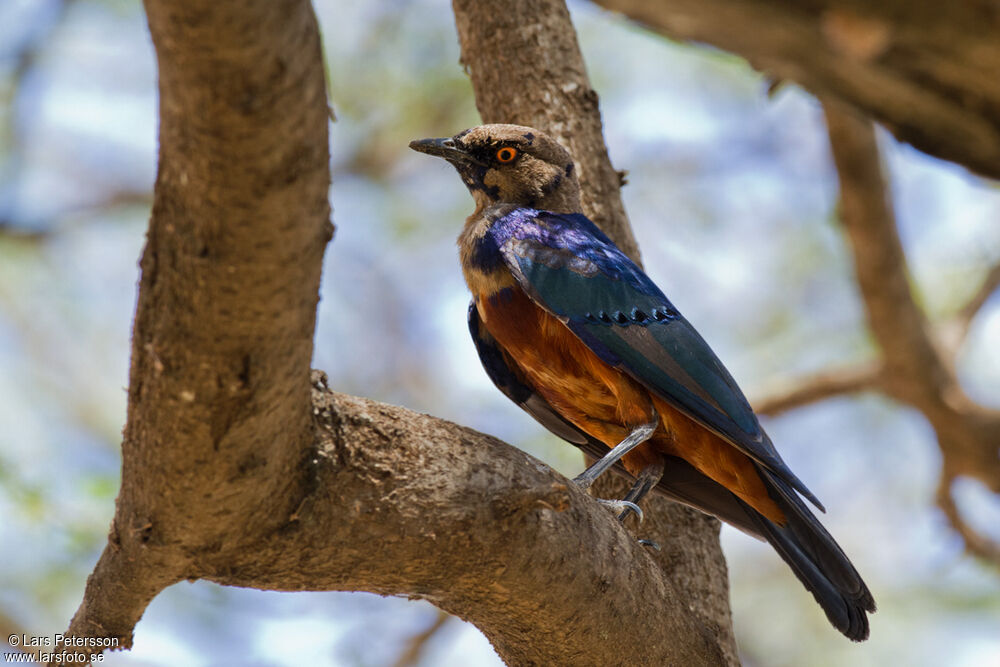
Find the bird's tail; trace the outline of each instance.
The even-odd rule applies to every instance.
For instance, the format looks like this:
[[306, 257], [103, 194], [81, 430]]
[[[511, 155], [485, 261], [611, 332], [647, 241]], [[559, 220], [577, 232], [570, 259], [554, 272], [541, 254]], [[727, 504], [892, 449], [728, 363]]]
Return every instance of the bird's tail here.
[[769, 490], [770, 495], [786, 515], [786, 522], [782, 525], [776, 524], [747, 506], [747, 513], [753, 520], [757, 532], [772, 545], [822, 607], [831, 623], [841, 632], [853, 641], [863, 641], [869, 636], [869, 624], [866, 612], [875, 612], [876, 606], [871, 593], [855, 568], [839, 546], [789, 485], [766, 469], [758, 465], [759, 472]]
[[664, 474], [655, 490], [675, 500], [715, 516], [749, 534], [769, 542], [823, 608], [832, 624], [851, 640], [862, 641], [868, 637], [869, 627], [866, 612], [875, 612], [875, 603], [869, 590], [847, 557], [790, 485], [759, 464], [757, 470], [770, 495], [786, 517], [786, 521], [780, 525], [769, 520], [726, 488], [694, 468], [688, 461], [668, 456]]

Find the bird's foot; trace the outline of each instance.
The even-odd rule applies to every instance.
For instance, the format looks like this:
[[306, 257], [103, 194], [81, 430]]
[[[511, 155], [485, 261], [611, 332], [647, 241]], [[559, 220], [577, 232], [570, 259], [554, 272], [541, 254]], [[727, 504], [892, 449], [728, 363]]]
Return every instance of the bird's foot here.
[[[634, 512], [637, 517], [640, 524], [644, 521], [644, 516], [643, 512], [637, 504], [627, 500], [623, 500], [605, 499], [597, 498], [596, 501], [600, 504], [614, 511], [619, 513], [617, 518], [620, 523], [624, 522], [630, 512]], [[637, 542], [641, 545], [649, 547], [659, 551], [661, 549], [658, 543], [647, 539], [638, 539]]]
[[640, 507], [635, 503], [625, 500], [603, 499], [596, 499], [596, 501], [615, 512], [619, 512], [618, 519], [621, 523], [628, 516], [629, 512], [634, 512], [640, 523], [644, 520], [644, 516]]
[[[617, 517], [619, 522], [623, 523], [630, 512], [634, 512], [638, 519], [639, 523], [643, 523], [644, 515], [640, 507], [636, 504], [626, 500], [596, 499], [597, 502], [611, 509], [616, 512], [620, 512]], [[641, 545], [652, 548], [657, 551], [661, 550], [659, 544], [654, 541], [646, 539], [638, 539], [637, 542]]]

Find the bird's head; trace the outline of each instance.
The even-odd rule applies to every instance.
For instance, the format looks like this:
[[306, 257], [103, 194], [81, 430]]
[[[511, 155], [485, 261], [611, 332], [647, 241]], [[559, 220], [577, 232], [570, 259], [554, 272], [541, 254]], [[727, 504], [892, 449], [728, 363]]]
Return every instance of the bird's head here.
[[570, 153], [553, 139], [540, 131], [529, 127], [503, 124], [490, 124], [469, 129], [449, 138], [416, 140], [409, 144], [412, 149], [446, 159], [456, 168], [476, 201], [478, 210], [497, 204], [511, 204], [565, 213], [580, 212], [579, 187], [575, 167]]

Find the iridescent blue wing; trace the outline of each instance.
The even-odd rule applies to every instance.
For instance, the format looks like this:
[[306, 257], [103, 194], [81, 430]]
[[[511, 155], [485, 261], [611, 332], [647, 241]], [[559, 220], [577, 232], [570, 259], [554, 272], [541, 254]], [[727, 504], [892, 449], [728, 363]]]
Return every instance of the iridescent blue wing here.
[[522, 289], [537, 303], [565, 323], [571, 331], [605, 362], [621, 369], [675, 407], [713, 431], [776, 474], [822, 509], [822, 505], [787, 467], [762, 428], [739, 387], [705, 341], [638, 266], [622, 252], [585, 216], [578, 214], [558, 214], [530, 209], [513, 209], [490, 226], [489, 237]]

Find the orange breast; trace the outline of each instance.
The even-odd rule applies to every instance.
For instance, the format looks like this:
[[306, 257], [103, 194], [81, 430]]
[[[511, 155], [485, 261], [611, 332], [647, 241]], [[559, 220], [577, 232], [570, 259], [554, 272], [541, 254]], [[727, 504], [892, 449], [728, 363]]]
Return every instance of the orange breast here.
[[505, 350], [539, 393], [572, 424], [612, 447], [622, 440], [631, 428], [652, 420], [654, 410], [646, 390], [633, 379], [602, 361], [559, 320], [538, 306], [517, 286], [500, 291], [491, 297], [477, 299], [477, 306], [484, 325]]
[[784, 522], [784, 515], [769, 496], [750, 459], [734, 447], [651, 393], [631, 376], [605, 363], [581, 341], [559, 320], [538, 306], [517, 285], [489, 295], [477, 294], [476, 304], [484, 326], [506, 351], [509, 363], [519, 368], [532, 386], [565, 418], [586, 433], [612, 447], [625, 438], [635, 426], [652, 421], [658, 414], [661, 426], [648, 442], [629, 453], [621, 462], [633, 476], [663, 453], [684, 458], [705, 475], [718, 482], [773, 521]]

